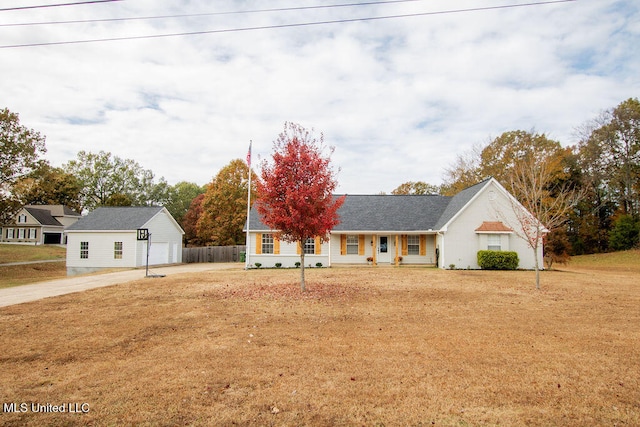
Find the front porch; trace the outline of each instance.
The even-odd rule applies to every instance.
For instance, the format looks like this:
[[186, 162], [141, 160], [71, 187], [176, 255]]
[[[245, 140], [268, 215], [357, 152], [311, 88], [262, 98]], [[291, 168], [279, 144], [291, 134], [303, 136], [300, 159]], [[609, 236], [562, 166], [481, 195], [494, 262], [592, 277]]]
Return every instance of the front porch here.
[[437, 262], [436, 237], [435, 233], [423, 234], [372, 233], [366, 234], [345, 233], [332, 235], [331, 242], [332, 265], [341, 264], [368, 264], [373, 266], [382, 265], [430, 265], [435, 266]]

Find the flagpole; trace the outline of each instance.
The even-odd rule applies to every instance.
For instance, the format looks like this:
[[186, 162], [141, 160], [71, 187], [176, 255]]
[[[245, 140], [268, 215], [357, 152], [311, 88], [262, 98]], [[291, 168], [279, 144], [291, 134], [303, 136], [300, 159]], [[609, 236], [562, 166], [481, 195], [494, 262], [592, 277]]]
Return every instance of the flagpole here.
[[252, 142], [251, 139], [247, 156], [248, 174], [248, 187], [247, 210], [246, 237], [245, 265], [245, 270], [249, 270], [250, 260], [250, 221], [251, 199], [251, 180], [252, 176], [251, 169], [251, 156]]

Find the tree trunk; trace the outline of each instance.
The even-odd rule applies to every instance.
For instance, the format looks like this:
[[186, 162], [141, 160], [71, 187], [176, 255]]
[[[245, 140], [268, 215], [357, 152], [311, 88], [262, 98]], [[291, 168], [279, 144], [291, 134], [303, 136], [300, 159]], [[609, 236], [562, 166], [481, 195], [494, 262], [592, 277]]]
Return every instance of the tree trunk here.
[[539, 261], [538, 257], [537, 246], [533, 248], [534, 252], [535, 265], [536, 279], [536, 289], [540, 291], [540, 276]]
[[304, 250], [304, 246], [301, 246], [301, 269], [300, 278], [301, 282], [300, 287], [301, 285], [301, 291], [304, 292], [306, 291], [305, 282], [305, 266], [304, 257], [305, 255]]

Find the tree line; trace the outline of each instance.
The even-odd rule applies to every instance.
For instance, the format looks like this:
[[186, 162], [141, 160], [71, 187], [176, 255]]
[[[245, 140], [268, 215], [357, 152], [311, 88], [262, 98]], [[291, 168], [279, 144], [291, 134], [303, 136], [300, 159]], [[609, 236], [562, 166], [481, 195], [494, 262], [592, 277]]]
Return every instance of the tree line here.
[[79, 151], [76, 158], [65, 163], [60, 167], [53, 167], [44, 157], [46, 153], [45, 136], [20, 124], [19, 115], [6, 109], [0, 109], [0, 222], [7, 223], [23, 205], [61, 204], [80, 212], [90, 211], [101, 206], [165, 206], [185, 231], [186, 243], [194, 246], [243, 244], [245, 239], [242, 231], [246, 217], [248, 173], [246, 164], [238, 158], [222, 169], [210, 183], [203, 186], [186, 180], [170, 186], [163, 177], [157, 179], [152, 171], [143, 167], [133, 159], [125, 159], [104, 151], [95, 152]]
[[436, 186], [421, 182], [407, 182], [393, 190], [392, 194], [434, 194], [451, 195], [490, 176], [496, 178], [521, 202], [528, 197], [522, 190], [522, 171], [527, 168], [532, 172], [544, 170], [550, 175], [544, 191], [531, 201], [531, 206], [550, 206], [569, 191], [579, 195], [546, 240], [546, 252], [562, 261], [569, 255], [575, 255], [629, 249], [638, 246], [640, 233], [640, 103], [637, 98], [630, 98], [576, 129], [577, 143], [568, 147], [542, 133], [520, 130], [506, 132], [484, 145], [476, 145], [469, 151], [458, 155], [453, 163], [446, 168], [442, 185]]
[[[527, 200], [528, 206], [553, 220], [552, 232], [546, 237], [546, 252], [561, 261], [570, 255], [602, 252], [630, 248], [638, 245], [640, 230], [640, 103], [637, 98], [630, 98], [576, 129], [578, 143], [568, 147], [542, 133], [519, 130], [506, 132], [485, 144], [476, 144], [472, 150], [460, 154], [445, 170], [442, 184], [437, 186], [423, 182], [405, 182], [393, 190], [392, 194], [433, 194], [452, 195], [491, 176], [497, 179], [520, 201]], [[243, 229], [246, 219], [248, 180], [248, 169], [244, 160], [236, 159], [221, 169], [211, 182], [203, 186], [184, 181], [172, 186], [133, 160], [120, 158], [104, 151], [96, 153], [80, 151], [75, 159], [56, 169], [42, 158], [46, 152], [45, 139], [40, 133], [20, 125], [18, 115], [6, 109], [0, 111], [0, 214], [5, 222], [23, 204], [63, 204], [80, 211], [93, 209], [99, 206], [164, 205], [185, 230], [186, 243], [193, 246], [243, 244], [245, 240]], [[545, 183], [537, 194], [525, 194], [535, 176], [526, 172], [545, 171]], [[568, 210], [560, 210], [558, 201], [566, 202], [569, 192], [573, 197]], [[257, 193], [255, 179], [252, 184], [252, 203]]]

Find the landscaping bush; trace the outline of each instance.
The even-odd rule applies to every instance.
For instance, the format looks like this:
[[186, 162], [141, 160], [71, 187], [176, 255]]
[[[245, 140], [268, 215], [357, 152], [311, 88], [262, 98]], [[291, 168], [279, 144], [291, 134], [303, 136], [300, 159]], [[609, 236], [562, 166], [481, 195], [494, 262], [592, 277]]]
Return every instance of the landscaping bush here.
[[478, 264], [482, 269], [493, 270], [513, 270], [517, 269], [519, 262], [518, 254], [516, 252], [508, 251], [500, 251], [482, 250], [477, 253]]
[[279, 263], [275, 263], [275, 267], [277, 268], [281, 268], [282, 267], [282, 263], [278, 262]]

